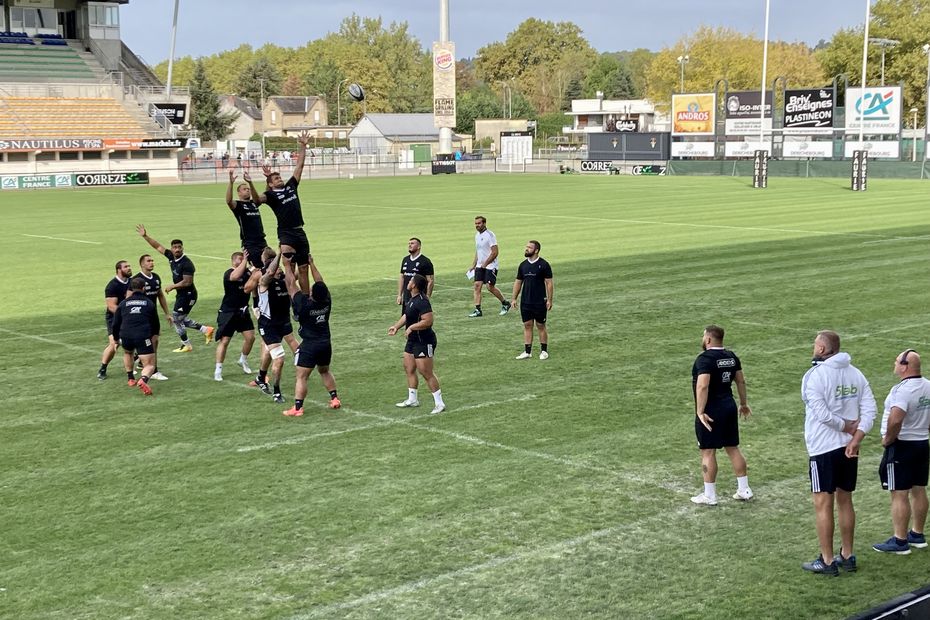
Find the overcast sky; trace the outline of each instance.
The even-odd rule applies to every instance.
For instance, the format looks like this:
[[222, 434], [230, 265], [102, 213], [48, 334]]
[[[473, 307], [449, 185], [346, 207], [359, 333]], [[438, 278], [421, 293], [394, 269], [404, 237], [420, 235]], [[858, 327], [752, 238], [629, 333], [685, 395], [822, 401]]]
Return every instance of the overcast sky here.
[[[569, 0], [450, 0], [451, 32], [459, 57], [470, 57], [484, 44], [502, 40], [528, 17], [554, 21], [571, 21], [582, 27], [584, 35], [598, 51], [616, 51], [643, 47], [657, 51], [702, 25], [725, 26], [763, 36], [765, 0], [668, 0], [632, 2], [573, 2]], [[426, 47], [438, 37], [439, 0], [259, 0], [181, 0], [175, 56], [208, 55], [247, 43], [257, 47], [269, 42], [293, 48], [337, 30], [342, 19], [354, 12], [363, 17], [381, 16], [385, 21], [407, 22], [413, 35]], [[821, 39], [829, 39], [839, 29], [864, 23], [865, 3], [850, 0], [771, 0], [771, 38], [815, 44]], [[151, 65], [168, 58], [173, 0], [132, 0], [121, 8], [122, 39]]]

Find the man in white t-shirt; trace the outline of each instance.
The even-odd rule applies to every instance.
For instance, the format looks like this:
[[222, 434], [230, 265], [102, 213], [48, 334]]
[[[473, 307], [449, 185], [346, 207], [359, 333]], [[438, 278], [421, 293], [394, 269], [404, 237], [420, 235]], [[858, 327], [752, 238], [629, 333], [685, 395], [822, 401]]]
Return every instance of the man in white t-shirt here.
[[[879, 470], [882, 487], [890, 492], [894, 535], [886, 541], [872, 546], [876, 551], [902, 555], [909, 554], [912, 547], [927, 548], [924, 530], [928, 509], [928, 499], [926, 491], [930, 469], [930, 388], [930, 382], [921, 376], [921, 359], [916, 351], [908, 349], [895, 358], [894, 374], [902, 380], [893, 387], [885, 401], [881, 426], [882, 444], [885, 449]], [[913, 528], [908, 528], [913, 514]]]
[[476, 216], [475, 221], [476, 234], [475, 239], [476, 253], [472, 264], [468, 271], [470, 275], [474, 271], [474, 296], [475, 310], [468, 316], [473, 318], [482, 316], [481, 303], [482, 289], [486, 283], [489, 292], [497, 298], [501, 304], [500, 315], [506, 315], [510, 308], [510, 303], [505, 300], [501, 292], [496, 286], [496, 282], [498, 267], [498, 250], [497, 239], [493, 232], [487, 229], [485, 216]]

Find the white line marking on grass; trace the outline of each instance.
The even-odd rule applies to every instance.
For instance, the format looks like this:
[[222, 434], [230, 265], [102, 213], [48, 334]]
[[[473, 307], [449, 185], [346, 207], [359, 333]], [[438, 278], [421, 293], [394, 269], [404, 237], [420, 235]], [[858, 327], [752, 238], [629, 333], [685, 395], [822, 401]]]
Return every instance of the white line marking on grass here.
[[930, 239], [930, 235], [926, 235], [922, 236], [897, 237], [886, 239], [882, 239], [862, 242], [862, 245], [896, 242], [898, 241], [917, 240], [926, 240]]
[[21, 234], [21, 236], [44, 239], [53, 240], [72, 242], [78, 243], [89, 244], [101, 245], [104, 243], [100, 242], [90, 241], [65, 238], [50, 236], [41, 235], [25, 234]]
[[225, 261], [230, 259], [228, 258], [218, 257], [207, 255], [202, 255], [186, 252], [185, 254], [189, 256], [200, 258], [204, 258]]
[[98, 354], [103, 350], [96, 350], [81, 346], [71, 344], [54, 340], [41, 336], [25, 334], [12, 330], [0, 327], [0, 332], [20, 337], [31, 339], [50, 344], [58, 345], [70, 349], [83, 352]]

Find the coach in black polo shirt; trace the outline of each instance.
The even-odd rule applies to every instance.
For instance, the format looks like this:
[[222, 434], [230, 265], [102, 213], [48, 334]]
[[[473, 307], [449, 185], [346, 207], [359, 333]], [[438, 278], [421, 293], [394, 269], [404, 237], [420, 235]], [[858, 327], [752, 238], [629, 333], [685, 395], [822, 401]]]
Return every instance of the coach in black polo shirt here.
[[515, 305], [518, 297], [522, 294], [520, 307], [524, 328], [524, 352], [517, 356], [516, 359], [528, 359], [532, 357], [533, 327], [534, 321], [537, 328], [541, 351], [538, 359], [548, 359], [548, 331], [546, 325], [548, 311], [552, 308], [554, 290], [552, 269], [548, 262], [539, 256], [541, 245], [539, 241], [531, 240], [527, 243], [524, 254], [526, 259], [519, 266], [514, 285], [510, 306]]

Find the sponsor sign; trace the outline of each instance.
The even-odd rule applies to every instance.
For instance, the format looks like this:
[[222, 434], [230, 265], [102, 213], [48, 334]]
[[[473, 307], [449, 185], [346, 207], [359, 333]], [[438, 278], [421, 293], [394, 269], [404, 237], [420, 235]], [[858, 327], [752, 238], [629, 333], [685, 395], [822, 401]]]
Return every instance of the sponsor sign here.
[[39, 151], [37, 150], [50, 151], [102, 150], [104, 147], [104, 141], [100, 139], [0, 139], [0, 152]]
[[636, 132], [638, 129], [638, 121], [634, 119], [629, 119], [625, 120], [608, 120], [606, 130], [609, 132]]
[[846, 158], [852, 158], [855, 151], [861, 150], [866, 151], [870, 159], [883, 158], [896, 159], [900, 159], [900, 142], [896, 141], [866, 141], [863, 143], [856, 141], [847, 141], [845, 145], [845, 149], [844, 153]]
[[431, 171], [433, 175], [442, 174], [456, 174], [456, 163], [454, 159], [434, 159], [432, 162]]
[[714, 135], [715, 131], [716, 109], [716, 95], [712, 93], [700, 93], [696, 94], [672, 95], [672, 116], [673, 120], [672, 135]]
[[130, 185], [149, 184], [149, 172], [129, 172], [127, 173], [80, 173], [74, 175], [74, 184], [79, 187], [96, 186], [111, 186]]
[[760, 91], [729, 92], [726, 97], [725, 106], [726, 114], [725, 131], [728, 136], [751, 135], [759, 135], [760, 131], [772, 131], [772, 103], [773, 99], [771, 90], [766, 92], [764, 124], [760, 126], [762, 110], [762, 97]]
[[715, 155], [715, 142], [673, 142], [671, 145], [671, 156], [680, 158], [687, 157], [700, 157], [713, 158]]
[[899, 134], [901, 126], [902, 100], [901, 87], [893, 86], [886, 87], [848, 88], [846, 94], [846, 124], [845, 129], [847, 133], [858, 133], [861, 129], [863, 133], [868, 135], [889, 134]]
[[40, 189], [60, 187], [73, 187], [73, 179], [71, 174], [46, 174], [44, 175], [34, 175], [4, 176], [0, 177], [0, 189], [4, 190], [23, 189]]
[[852, 160], [851, 181], [851, 187], [852, 191], [867, 191], [867, 181], [868, 159], [866, 152], [861, 150], [857, 150], [853, 152]]
[[500, 153], [501, 163], [506, 164], [515, 164], [532, 163], [533, 147], [533, 132], [527, 131], [505, 131], [500, 133]]
[[[754, 158], [753, 187], [756, 188], [767, 188], [768, 166], [768, 153], [765, 151], [756, 151]], [[735, 363], [733, 360], [726, 360], [725, 361]], [[720, 362], [725, 360], [721, 360], [717, 363], [720, 368]]]
[[175, 149], [187, 147], [189, 140], [185, 138], [163, 138], [159, 139], [104, 139], [104, 148], [108, 149], [127, 150], [154, 149], [158, 148]]
[[632, 167], [631, 173], [636, 176], [665, 176], [668, 167], [664, 165], [637, 165]]
[[604, 161], [582, 160], [580, 167], [581, 172], [594, 173], [609, 173], [612, 167], [612, 162], [608, 161]]
[[820, 134], [832, 134], [833, 128], [835, 102], [832, 89], [807, 89], [803, 90], [786, 90], [784, 100], [784, 134], [795, 134], [802, 133], [811, 135]]
[[450, 42], [443, 43], [433, 42], [433, 86], [434, 108], [434, 126], [438, 128], [453, 128], [456, 124], [456, 91], [455, 48], [454, 43]]
[[155, 117], [163, 117], [173, 124], [184, 124], [186, 121], [187, 107], [187, 103], [149, 103], [149, 115]]
[[756, 151], [765, 151], [771, 157], [771, 143], [747, 142], [727, 142], [725, 145], [725, 157], [730, 158], [754, 158], [756, 155]]
[[786, 158], [832, 158], [834, 149], [832, 141], [786, 141], [783, 144], [782, 156]]

